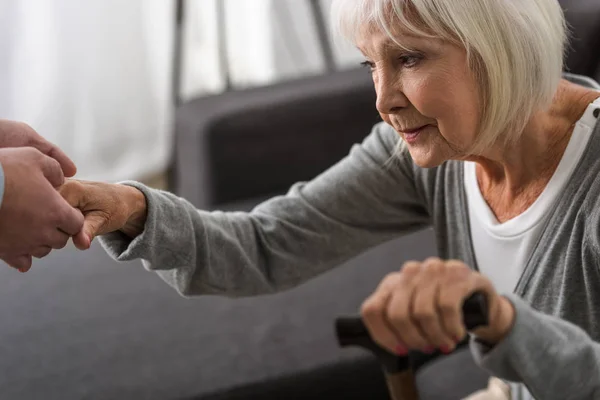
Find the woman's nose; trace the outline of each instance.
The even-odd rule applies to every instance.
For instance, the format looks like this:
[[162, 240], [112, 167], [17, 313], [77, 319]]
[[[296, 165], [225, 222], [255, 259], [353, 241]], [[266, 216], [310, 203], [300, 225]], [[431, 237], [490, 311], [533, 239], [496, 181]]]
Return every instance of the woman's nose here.
[[374, 80], [377, 96], [376, 107], [380, 114], [392, 114], [408, 106], [409, 102], [406, 96], [402, 90], [401, 84], [388, 74], [381, 74]]

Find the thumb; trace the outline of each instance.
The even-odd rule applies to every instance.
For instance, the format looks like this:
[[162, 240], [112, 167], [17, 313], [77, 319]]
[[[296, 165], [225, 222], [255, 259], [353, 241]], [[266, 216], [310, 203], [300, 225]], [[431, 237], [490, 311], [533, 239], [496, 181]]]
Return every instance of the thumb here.
[[108, 224], [108, 219], [105, 213], [95, 211], [86, 213], [83, 227], [81, 233], [84, 237], [88, 244], [87, 247], [88, 249], [91, 243], [96, 236], [106, 233], [105, 230]]
[[74, 236], [73, 237], [73, 242], [76, 248], [80, 250], [86, 250], [90, 248], [91, 244], [91, 242], [88, 237], [84, 232], [85, 231], [81, 230]]

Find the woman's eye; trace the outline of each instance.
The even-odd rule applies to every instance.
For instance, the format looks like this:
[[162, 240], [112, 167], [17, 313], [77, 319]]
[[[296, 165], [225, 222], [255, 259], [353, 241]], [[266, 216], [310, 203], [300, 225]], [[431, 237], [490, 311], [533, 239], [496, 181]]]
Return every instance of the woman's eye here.
[[373, 71], [375, 66], [373, 62], [367, 61], [363, 61], [365, 62], [361, 62], [361, 66], [365, 67], [366, 68], [370, 68], [368, 69], [372, 72]]
[[399, 61], [400, 61], [403, 67], [410, 68], [415, 67], [422, 59], [422, 57], [418, 55], [404, 55], [399, 57]]
[[[418, 63], [424, 58], [420, 55], [416, 54], [407, 54], [399, 57], [398, 58], [403, 68], [412, 68], [418, 65]], [[375, 63], [368, 61], [364, 61], [360, 63], [364, 67], [369, 68], [370, 72], [375, 72]]]

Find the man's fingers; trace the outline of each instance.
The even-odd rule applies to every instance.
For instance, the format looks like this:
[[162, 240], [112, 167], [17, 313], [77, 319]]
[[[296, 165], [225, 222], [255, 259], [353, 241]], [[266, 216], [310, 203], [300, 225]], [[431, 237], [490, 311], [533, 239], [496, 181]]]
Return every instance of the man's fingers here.
[[71, 236], [65, 232], [59, 229], [55, 229], [57, 230], [53, 233], [49, 239], [48, 246], [52, 248], [53, 249], [60, 249], [64, 248], [67, 244]]
[[49, 146], [49, 151], [45, 153], [50, 157], [56, 160], [60, 165], [63, 172], [64, 176], [68, 177], [72, 177], [77, 173], [77, 168], [74, 162], [59, 148], [51, 143], [47, 142]]
[[18, 256], [6, 258], [4, 260], [8, 265], [17, 269], [23, 273], [27, 272], [32, 266], [32, 257], [24, 255], [22, 256]]
[[35, 148], [44, 154], [52, 158], [58, 162], [63, 172], [64, 176], [70, 177], [74, 176], [77, 171], [75, 164], [62, 150], [52, 143], [47, 140], [32, 129], [28, 127], [27, 131], [30, 136], [30, 140], [28, 141], [28, 145]]
[[82, 250], [86, 250], [90, 248], [91, 244], [91, 242], [88, 237], [84, 232], [83, 230], [73, 236], [73, 242], [77, 249]]
[[84, 216], [80, 210], [70, 206], [57, 192], [57, 198], [61, 205], [60, 216], [57, 228], [61, 231], [71, 236], [76, 235], [83, 228], [84, 224]]
[[42, 172], [46, 178], [54, 188], [60, 187], [64, 182], [64, 174], [59, 162], [49, 156], [43, 155], [42, 162]]
[[0, 144], [1, 148], [31, 147], [36, 149], [42, 153], [56, 160], [61, 167], [65, 176], [70, 177], [75, 175], [76, 171], [76, 167], [72, 160], [60, 149], [40, 135], [35, 129], [23, 122], [11, 121], [0, 119], [0, 135], [1, 133]]
[[40, 246], [33, 251], [31, 255], [36, 258], [40, 259], [43, 258], [49, 254], [52, 250], [52, 248], [48, 246]]

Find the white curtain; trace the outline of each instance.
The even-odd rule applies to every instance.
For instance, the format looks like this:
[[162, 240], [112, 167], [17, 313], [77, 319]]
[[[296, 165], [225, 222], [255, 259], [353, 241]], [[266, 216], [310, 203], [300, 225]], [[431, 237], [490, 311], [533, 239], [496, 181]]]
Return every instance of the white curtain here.
[[0, 49], [2, 60], [0, 74], [0, 117], [26, 121], [44, 136], [64, 149], [78, 165], [80, 178], [111, 181], [140, 178], [164, 170], [169, 161], [172, 128], [171, 73], [174, 20], [174, 1], [161, 0], [0, 0]]
[[[185, 100], [200, 95], [221, 92], [224, 86], [223, 71], [219, 62], [218, 35], [216, 12], [217, 8], [216, 1], [224, 1], [227, 44], [227, 59], [233, 86], [237, 88], [255, 86], [298, 77], [322, 73], [325, 68], [314, 20], [309, 1], [305, 0], [187, 0], [187, 16], [184, 39], [184, 61], [182, 85], [182, 94]], [[333, 44], [334, 58], [338, 68], [343, 69], [353, 66], [357, 66], [360, 56], [357, 50], [341, 41], [335, 40]], [[331, 0], [320, 0], [327, 21]]]
[[[171, 95], [175, 9], [175, 0], [0, 0], [0, 117], [25, 121], [66, 151], [79, 167], [78, 178], [111, 181], [138, 179], [164, 171], [168, 165], [172, 146], [173, 107]], [[219, 57], [217, 2], [224, 2], [227, 44], [226, 62], [235, 88], [249, 87], [323, 72], [325, 67], [309, 2], [305, 0], [186, 0], [182, 78], [180, 92], [184, 100], [197, 96], [221, 92], [224, 87], [224, 68]], [[339, 68], [356, 65], [359, 58], [354, 48], [336, 45], [335, 58]], [[322, 0], [322, 6], [327, 16], [331, 0]]]

